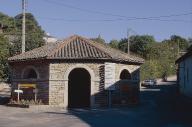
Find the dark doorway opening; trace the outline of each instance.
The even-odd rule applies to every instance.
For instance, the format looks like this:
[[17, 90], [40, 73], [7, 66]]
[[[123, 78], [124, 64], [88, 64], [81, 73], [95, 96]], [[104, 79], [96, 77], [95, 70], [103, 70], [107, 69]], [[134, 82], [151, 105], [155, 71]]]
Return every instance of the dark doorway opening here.
[[90, 107], [90, 90], [91, 84], [90, 75], [88, 71], [82, 68], [77, 68], [73, 70], [72, 70], [69, 75], [68, 93], [68, 107], [71, 108], [83, 108]]
[[121, 73], [120, 76], [121, 81], [122, 80], [127, 79], [127, 80], [131, 80], [131, 75], [128, 70], [124, 69]]
[[26, 79], [37, 79], [37, 74], [35, 70], [31, 68], [29, 69], [28, 69], [24, 71], [24, 75], [23, 78]]

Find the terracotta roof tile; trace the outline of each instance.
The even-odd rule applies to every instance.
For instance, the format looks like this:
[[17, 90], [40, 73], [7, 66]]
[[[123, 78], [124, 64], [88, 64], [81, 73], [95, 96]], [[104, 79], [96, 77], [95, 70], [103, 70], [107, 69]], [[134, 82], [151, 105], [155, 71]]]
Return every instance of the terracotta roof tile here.
[[116, 61], [125, 62], [144, 63], [144, 59], [138, 57], [132, 56], [134, 55], [129, 55], [119, 50], [115, 49], [112, 48], [106, 45], [98, 43], [80, 36], [74, 35], [62, 41], [59, 41], [59, 42], [46, 45], [32, 50], [15, 56], [9, 58], [8, 60], [11, 61], [27, 60], [34, 59], [41, 59], [39, 58], [48, 59], [103, 59]]

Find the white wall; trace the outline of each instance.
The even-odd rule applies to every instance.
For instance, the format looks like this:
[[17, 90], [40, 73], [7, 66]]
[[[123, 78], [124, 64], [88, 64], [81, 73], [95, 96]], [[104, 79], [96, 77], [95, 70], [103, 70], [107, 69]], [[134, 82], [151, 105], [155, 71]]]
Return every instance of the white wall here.
[[179, 67], [179, 79], [180, 91], [184, 94], [190, 97], [192, 97], [192, 56], [189, 57], [184, 60], [185, 61], [180, 62]]

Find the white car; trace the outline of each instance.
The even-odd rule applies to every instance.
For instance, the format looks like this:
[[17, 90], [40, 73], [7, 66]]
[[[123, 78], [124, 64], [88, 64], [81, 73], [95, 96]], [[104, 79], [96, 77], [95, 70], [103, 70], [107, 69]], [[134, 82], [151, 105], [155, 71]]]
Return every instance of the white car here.
[[144, 80], [142, 83], [143, 86], [151, 86], [156, 85], [156, 80], [151, 79], [149, 80]]

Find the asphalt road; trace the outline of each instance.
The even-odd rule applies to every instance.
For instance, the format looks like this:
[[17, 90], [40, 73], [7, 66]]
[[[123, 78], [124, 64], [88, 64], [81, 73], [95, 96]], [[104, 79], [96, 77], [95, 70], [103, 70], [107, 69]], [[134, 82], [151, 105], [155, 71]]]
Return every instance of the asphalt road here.
[[63, 109], [51, 109], [46, 111], [26, 109], [14, 108], [7, 107], [2, 105], [0, 107], [0, 127], [89, 127], [87, 126], [96, 127], [156, 127], [192, 127], [192, 108], [191, 110], [192, 105], [191, 100], [179, 95], [177, 89], [175, 85], [170, 85], [174, 82], [167, 83], [161, 83], [157, 86], [148, 88], [141, 88], [140, 101], [141, 103], [137, 106], [131, 107], [104, 109], [94, 109], [90, 110], [82, 109], [67, 110]]

